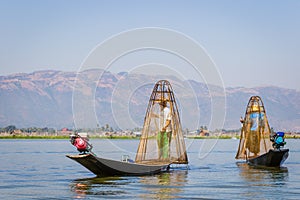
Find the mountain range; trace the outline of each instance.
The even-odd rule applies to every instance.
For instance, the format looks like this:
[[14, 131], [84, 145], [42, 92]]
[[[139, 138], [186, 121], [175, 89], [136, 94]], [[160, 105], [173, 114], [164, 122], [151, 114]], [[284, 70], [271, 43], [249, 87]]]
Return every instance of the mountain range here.
[[[4, 76], [0, 76], [0, 127], [14, 125], [20, 128], [28, 127], [75, 128], [87, 127], [92, 128], [108, 124], [116, 129], [128, 129], [138, 127], [142, 127], [147, 106], [154, 85], [158, 80], [165, 79], [172, 84], [179, 109], [183, 128], [194, 130], [202, 126], [213, 128], [237, 129], [241, 127], [239, 120], [244, 115], [249, 98], [254, 95], [260, 96], [264, 102], [270, 126], [276, 130], [295, 131], [300, 131], [300, 91], [272, 86], [248, 88], [240, 87], [223, 88], [219, 86], [208, 85], [194, 80], [182, 80], [174, 76], [159, 76], [140, 74], [129, 74], [125, 72], [116, 73], [95, 69], [81, 72], [67, 72], [50, 70], [44, 71], [36, 71], [32, 73], [21, 73]], [[222, 126], [214, 127], [212, 121], [217, 119]]]

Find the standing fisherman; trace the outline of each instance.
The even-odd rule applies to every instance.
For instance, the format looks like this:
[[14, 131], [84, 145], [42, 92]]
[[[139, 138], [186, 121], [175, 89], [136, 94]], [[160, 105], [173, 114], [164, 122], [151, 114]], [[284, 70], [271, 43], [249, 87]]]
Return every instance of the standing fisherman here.
[[167, 100], [164, 100], [159, 103], [161, 107], [160, 122], [160, 130], [158, 133], [157, 137], [159, 152], [159, 157], [164, 159], [168, 159], [169, 157], [169, 151], [171, 139], [172, 131], [171, 125], [171, 121], [172, 117], [171, 116], [171, 112], [170, 108], [167, 107]]

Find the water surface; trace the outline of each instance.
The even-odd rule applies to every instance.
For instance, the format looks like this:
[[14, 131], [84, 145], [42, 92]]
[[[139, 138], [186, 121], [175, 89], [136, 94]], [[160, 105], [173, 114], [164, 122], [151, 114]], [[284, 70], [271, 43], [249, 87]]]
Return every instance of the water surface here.
[[[238, 162], [234, 159], [238, 145], [238, 140], [215, 140], [211, 139], [205, 140], [196, 140], [186, 139], [188, 152], [189, 166], [174, 166], [170, 172], [151, 176], [127, 177], [112, 177], [98, 178], [79, 164], [69, 159], [64, 155], [77, 153], [75, 148], [69, 144], [69, 140], [0, 140], [1, 149], [0, 164], [0, 199], [74, 199], [78, 198], [85, 199], [113, 198], [118, 199], [192, 199], [196, 198], [207, 199], [299, 199], [300, 195], [300, 149], [299, 140], [287, 140], [286, 147], [290, 149], [290, 155], [281, 168], [277, 169], [255, 168], [249, 166], [243, 162]], [[94, 152], [99, 156], [120, 160], [122, 155], [129, 155], [134, 158], [139, 140], [91, 140], [94, 147]]]

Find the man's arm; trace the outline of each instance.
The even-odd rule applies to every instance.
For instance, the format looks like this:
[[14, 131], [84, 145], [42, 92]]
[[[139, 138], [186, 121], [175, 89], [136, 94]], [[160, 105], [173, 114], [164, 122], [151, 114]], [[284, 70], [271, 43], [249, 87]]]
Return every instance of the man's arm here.
[[162, 132], [165, 132], [167, 127], [170, 125], [171, 122], [172, 121], [167, 119], [165, 125], [162, 129]]

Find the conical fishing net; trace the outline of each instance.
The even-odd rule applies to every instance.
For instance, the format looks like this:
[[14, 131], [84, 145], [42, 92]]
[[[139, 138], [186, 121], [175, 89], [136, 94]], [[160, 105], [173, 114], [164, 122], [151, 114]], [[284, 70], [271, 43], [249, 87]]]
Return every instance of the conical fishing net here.
[[178, 109], [172, 88], [169, 82], [165, 80], [161, 80], [156, 83], [152, 92], [147, 109], [144, 121], [144, 124], [140, 141], [135, 161], [141, 163], [147, 163], [151, 162], [155, 163], [166, 162], [180, 164], [187, 164], [188, 161], [185, 144], [182, 132], [181, 122], [180, 121]]
[[268, 152], [272, 148], [272, 144], [270, 140], [270, 134], [271, 132], [263, 103], [259, 96], [252, 96], [249, 101], [247, 107], [244, 120], [243, 118], [243, 125], [241, 131], [239, 147], [237, 152], [236, 159], [246, 159], [253, 158]]

